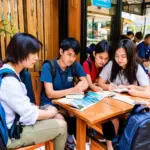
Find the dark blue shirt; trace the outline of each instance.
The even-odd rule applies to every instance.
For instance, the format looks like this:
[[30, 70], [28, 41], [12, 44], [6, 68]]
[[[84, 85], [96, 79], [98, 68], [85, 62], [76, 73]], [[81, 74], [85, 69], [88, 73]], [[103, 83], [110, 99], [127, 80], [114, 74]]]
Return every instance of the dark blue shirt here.
[[[56, 75], [54, 79], [54, 82], [52, 78], [51, 68], [49, 64], [47, 63], [44, 64], [42, 68], [41, 77], [41, 82], [45, 82], [52, 83], [53, 85], [53, 89], [56, 90], [62, 90], [72, 88], [74, 85], [73, 81], [72, 68], [70, 66], [66, 68], [67, 69], [63, 71], [60, 67], [58, 63], [57, 64], [57, 60], [54, 60], [54, 61], [56, 68]], [[77, 62], [76, 61], [75, 73], [77, 77], [85, 77], [86, 75], [81, 65]], [[41, 105], [50, 104], [52, 105], [51, 99], [49, 99], [46, 95], [45, 91], [44, 90], [41, 94]]]
[[143, 59], [147, 59], [148, 60], [150, 56], [150, 46], [147, 45], [143, 42], [145, 41], [141, 42], [140, 45], [139, 43], [137, 47], [138, 51], [138, 56]]

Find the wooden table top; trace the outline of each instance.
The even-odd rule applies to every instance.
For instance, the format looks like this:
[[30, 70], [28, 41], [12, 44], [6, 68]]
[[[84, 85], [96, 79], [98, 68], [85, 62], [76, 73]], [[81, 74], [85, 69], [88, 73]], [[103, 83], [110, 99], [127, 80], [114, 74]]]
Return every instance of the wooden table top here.
[[[130, 111], [133, 107], [134, 106], [127, 103], [116, 100], [110, 97], [102, 99], [100, 102], [99, 102], [95, 104], [87, 109], [83, 111], [79, 111], [73, 108], [66, 104], [61, 103], [56, 100], [52, 100], [54, 101], [52, 102], [61, 106], [67, 110], [73, 113], [73, 114], [86, 122], [88, 123], [86, 124], [90, 124], [92, 125], [96, 123], [105, 121], [114, 117], [116, 117], [120, 115], [124, 114]], [[137, 102], [142, 100], [143, 101], [149, 101], [150, 103], [150, 99], [146, 99], [135, 97], [130, 97], [133, 99], [137, 101]]]
[[118, 101], [111, 98], [104, 98], [104, 99], [97, 103], [87, 109], [83, 111], [79, 111], [74, 109], [68, 105], [66, 104], [61, 103], [56, 100], [53, 100], [53, 103], [57, 104], [62, 107], [71, 112], [76, 116], [85, 121], [89, 124], [91, 124], [91, 125], [96, 123], [105, 121], [106, 120], [120, 115], [130, 111], [131, 110], [133, 106], [129, 104]]

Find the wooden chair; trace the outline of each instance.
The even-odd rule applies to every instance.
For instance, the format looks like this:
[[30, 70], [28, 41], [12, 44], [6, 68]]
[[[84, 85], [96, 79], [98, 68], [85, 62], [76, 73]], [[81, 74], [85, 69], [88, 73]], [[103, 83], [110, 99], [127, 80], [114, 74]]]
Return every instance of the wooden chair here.
[[[35, 101], [36, 105], [38, 105], [39, 107], [40, 103], [40, 95], [42, 87], [41, 85], [42, 85], [40, 81], [40, 76], [39, 72], [31, 72], [31, 76], [33, 89], [35, 97]], [[12, 149], [15, 150], [33, 150], [37, 148], [39, 148], [43, 146], [45, 146], [46, 150], [54, 150], [54, 144], [52, 140], [50, 141], [45, 142], [30, 146], [20, 148], [16, 149]]]

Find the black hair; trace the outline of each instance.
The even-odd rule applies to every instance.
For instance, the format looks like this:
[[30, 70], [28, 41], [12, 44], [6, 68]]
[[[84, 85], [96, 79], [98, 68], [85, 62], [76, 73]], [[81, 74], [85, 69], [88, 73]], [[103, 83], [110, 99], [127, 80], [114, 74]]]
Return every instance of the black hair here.
[[[111, 50], [110, 45], [106, 40], [103, 40], [101, 41], [95, 45], [95, 47], [94, 52], [95, 50], [95, 56], [98, 52], [99, 53], [107, 52], [110, 58], [110, 48]], [[94, 58], [93, 53], [91, 53], [90, 57], [94, 62]]]
[[120, 37], [120, 40], [127, 39], [129, 39], [126, 35], [122, 34]]
[[150, 37], [150, 34], [146, 34], [145, 38], [143, 39], [146, 39]]
[[118, 45], [117, 48], [114, 53], [113, 62], [111, 73], [111, 77], [110, 79], [111, 81], [115, 80], [117, 76], [120, 72], [122, 69], [117, 63], [115, 60], [115, 54], [117, 50], [117, 49], [122, 48], [124, 48], [127, 56], [127, 65], [125, 69], [123, 71], [124, 75], [127, 79], [130, 84], [133, 84], [136, 79], [136, 74], [138, 65], [137, 64], [136, 46], [135, 45], [131, 40], [125, 39], [123, 40], [121, 40]]
[[76, 55], [80, 52], [80, 45], [78, 41], [74, 38], [67, 38], [65, 39], [61, 42], [60, 47], [63, 51], [63, 52], [69, 50], [67, 49], [72, 48]]
[[92, 43], [93, 44], [89, 44], [91, 45], [87, 47], [87, 53], [89, 54], [93, 53], [93, 52], [95, 48], [96, 44]]
[[7, 62], [11, 62], [15, 64], [19, 64], [17, 63], [20, 62], [28, 58], [29, 54], [34, 54], [39, 52], [42, 45], [42, 43], [36, 38], [32, 35], [31, 34], [23, 33], [18, 33], [14, 35], [11, 39], [7, 47], [6, 52], [6, 58], [4, 62], [7, 63]]
[[133, 35], [134, 37], [134, 33], [132, 31], [128, 31], [127, 33], [128, 37], [129, 35]]
[[143, 35], [141, 31], [137, 32], [136, 32], [135, 36], [138, 40], [142, 40], [143, 39]]

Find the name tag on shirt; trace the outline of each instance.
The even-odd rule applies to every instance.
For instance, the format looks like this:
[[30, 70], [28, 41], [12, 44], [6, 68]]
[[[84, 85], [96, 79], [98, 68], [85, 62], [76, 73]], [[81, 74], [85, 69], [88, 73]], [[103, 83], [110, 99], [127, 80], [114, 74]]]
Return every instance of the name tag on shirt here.
[[69, 77], [68, 78], [68, 82], [72, 82], [73, 81], [73, 77], [71, 76]]

